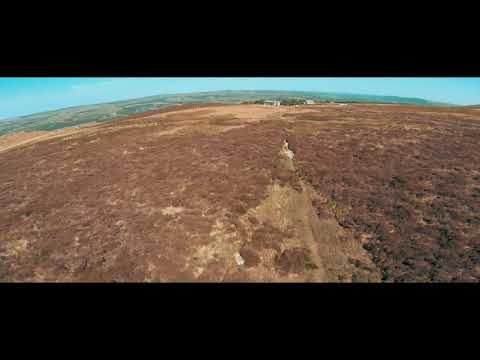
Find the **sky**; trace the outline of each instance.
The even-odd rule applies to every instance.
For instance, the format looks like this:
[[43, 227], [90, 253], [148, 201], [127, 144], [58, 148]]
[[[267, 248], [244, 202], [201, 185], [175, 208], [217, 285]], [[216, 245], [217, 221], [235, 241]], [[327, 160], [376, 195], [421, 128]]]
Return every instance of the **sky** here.
[[67, 107], [130, 99], [140, 97], [164, 94], [220, 90], [289, 90], [335, 92], [378, 95], [387, 95], [423, 98], [429, 100], [463, 105], [480, 104], [480, 78], [339, 78], [86, 78], [11, 78], [0, 78], [0, 119], [8, 118]]

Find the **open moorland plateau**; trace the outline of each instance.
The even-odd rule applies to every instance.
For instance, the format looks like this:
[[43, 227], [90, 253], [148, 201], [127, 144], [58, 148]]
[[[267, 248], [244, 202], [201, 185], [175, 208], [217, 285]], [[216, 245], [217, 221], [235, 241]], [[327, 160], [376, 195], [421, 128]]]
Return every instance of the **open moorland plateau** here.
[[469, 107], [443, 107], [394, 104], [326, 104], [270, 107], [261, 105], [191, 104], [161, 108], [115, 121], [53, 131], [13, 132], [0, 137], [0, 281], [121, 282], [153, 281], [210, 282], [479, 282], [480, 275], [480, 111]]

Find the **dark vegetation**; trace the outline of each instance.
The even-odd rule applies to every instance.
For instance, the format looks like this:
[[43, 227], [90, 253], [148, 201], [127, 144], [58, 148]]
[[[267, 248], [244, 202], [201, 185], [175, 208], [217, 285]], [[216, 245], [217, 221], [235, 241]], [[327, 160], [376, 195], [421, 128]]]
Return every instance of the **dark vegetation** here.
[[317, 268], [311, 257], [309, 250], [302, 248], [293, 248], [284, 250], [281, 254], [276, 256], [275, 260], [275, 264], [278, 269], [281, 273], [300, 273]]
[[[53, 139], [0, 154], [0, 281], [143, 281], [148, 278], [158, 281], [194, 280], [193, 274], [183, 269], [191, 248], [204, 245], [217, 218], [233, 227], [226, 229], [244, 238], [248, 230], [239, 219], [262, 201], [267, 187], [274, 180], [300, 190], [298, 178], [312, 185], [322, 200], [312, 202], [320, 218], [332, 214], [347, 234], [362, 244], [381, 273], [383, 282], [480, 281], [480, 117], [476, 111], [412, 106], [353, 106], [316, 109], [273, 120], [266, 120], [226, 132], [208, 133], [197, 127], [185, 134], [158, 135], [191, 120], [191, 115], [177, 114], [162, 119], [133, 117], [129, 120], [100, 125], [92, 132], [76, 138]], [[276, 253], [273, 262], [278, 271], [285, 274], [302, 272], [314, 267], [309, 253], [301, 249], [282, 250], [281, 241], [292, 235], [249, 217], [251, 241], [239, 250], [247, 267], [253, 267], [261, 261], [260, 253], [271, 250]], [[295, 157], [296, 174], [286, 171], [278, 164], [278, 152], [286, 136]], [[208, 109], [195, 115], [209, 126], [221, 127], [240, 123], [236, 116], [208, 118]], [[233, 279], [218, 265], [212, 265], [199, 278], [216, 281]], [[162, 215], [160, 210], [170, 206], [185, 208], [181, 215]], [[353, 258], [356, 269], [352, 281], [362, 281], [361, 269], [364, 265]]]
[[289, 140], [296, 156], [299, 175], [312, 184], [318, 192], [326, 195], [339, 224], [361, 241], [382, 273], [384, 281], [478, 281], [480, 277], [480, 149], [480, 124], [478, 120], [446, 113], [414, 113], [405, 108], [375, 112], [362, 112], [357, 109], [355, 114], [356, 120], [349, 120], [349, 111], [339, 112], [331, 120], [327, 113], [316, 118], [317, 127], [312, 127], [312, 115], [298, 115], [295, 122], [290, 125], [291, 135]]

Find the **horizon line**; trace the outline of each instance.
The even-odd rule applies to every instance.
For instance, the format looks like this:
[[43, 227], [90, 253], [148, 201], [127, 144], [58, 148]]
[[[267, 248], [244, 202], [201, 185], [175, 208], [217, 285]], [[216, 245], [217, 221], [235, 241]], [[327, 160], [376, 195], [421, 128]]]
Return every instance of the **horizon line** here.
[[139, 97], [130, 98], [121, 100], [116, 100], [104, 102], [92, 103], [56, 108], [48, 110], [20, 115], [12, 117], [0, 118], [0, 121], [14, 120], [19, 118], [52, 112], [83, 107], [124, 102], [126, 101], [137, 100], [153, 97], [162, 96], [189, 95], [190, 94], [215, 93], [222, 92], [260, 92], [264, 91], [281, 92], [317, 93], [322, 94], [355, 95], [366, 96], [387, 97], [385, 98], [393, 97], [407, 99], [415, 99], [427, 101], [433, 104], [443, 104], [449, 106], [475, 106], [476, 104], [463, 105], [459, 104], [435, 101], [427, 98], [419, 97], [413, 97], [393, 95], [384, 95], [369, 93], [341, 92], [333, 92], [313, 90], [292, 90], [284, 89], [280, 90], [264, 89], [223, 89], [221, 90], [208, 90], [174, 93], [160, 93]]

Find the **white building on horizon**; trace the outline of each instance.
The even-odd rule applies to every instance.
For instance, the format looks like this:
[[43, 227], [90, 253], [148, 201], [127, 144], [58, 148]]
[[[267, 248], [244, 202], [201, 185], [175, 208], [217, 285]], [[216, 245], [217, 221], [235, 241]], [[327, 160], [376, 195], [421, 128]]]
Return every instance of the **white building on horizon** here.
[[280, 101], [274, 100], [265, 100], [264, 102], [264, 106], [280, 106]]

